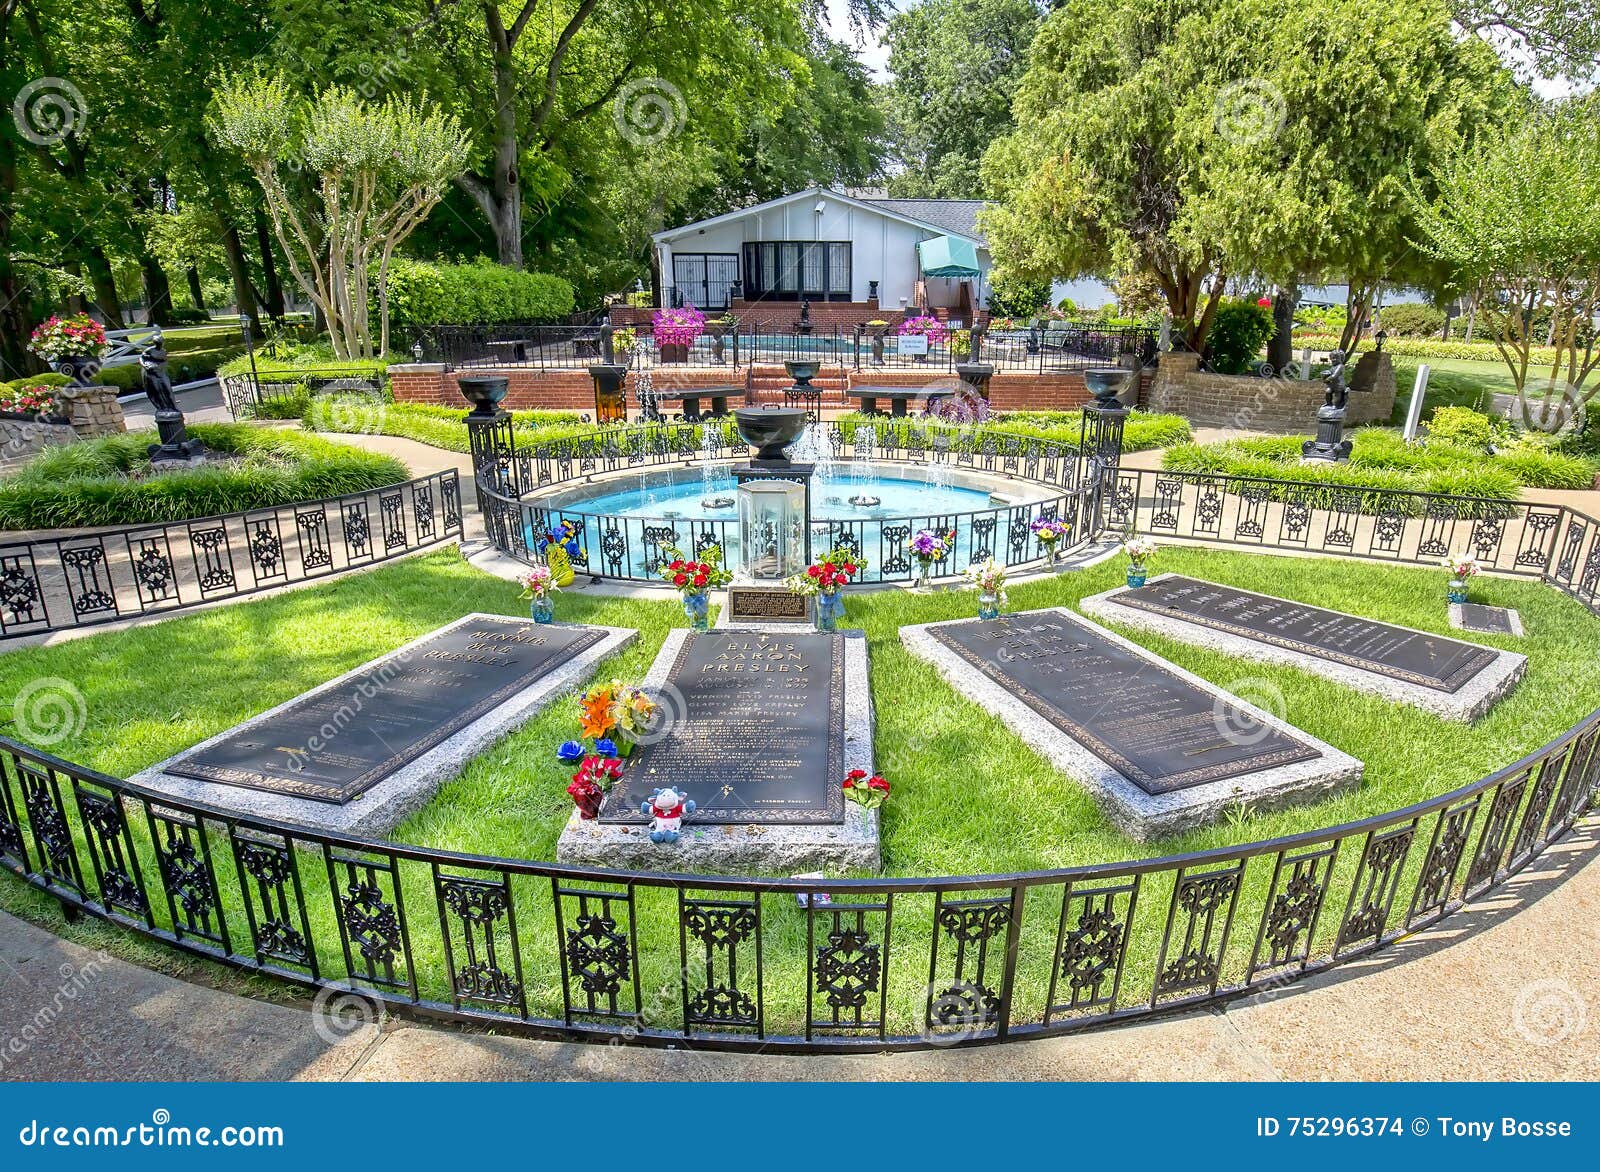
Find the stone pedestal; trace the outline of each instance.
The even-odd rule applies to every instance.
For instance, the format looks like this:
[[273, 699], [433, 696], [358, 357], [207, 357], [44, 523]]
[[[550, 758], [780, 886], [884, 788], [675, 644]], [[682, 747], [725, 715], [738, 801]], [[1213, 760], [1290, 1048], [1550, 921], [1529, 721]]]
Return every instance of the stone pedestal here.
[[127, 431], [125, 417], [118, 400], [119, 389], [109, 386], [66, 386], [58, 389], [57, 393], [64, 406], [68, 422], [79, 438], [88, 438]]

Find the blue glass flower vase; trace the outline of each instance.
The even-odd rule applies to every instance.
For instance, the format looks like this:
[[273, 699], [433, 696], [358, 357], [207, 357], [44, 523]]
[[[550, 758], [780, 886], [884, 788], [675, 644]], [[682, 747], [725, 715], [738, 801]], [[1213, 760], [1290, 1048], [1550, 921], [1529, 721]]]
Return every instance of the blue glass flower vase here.
[[990, 592], [980, 592], [978, 600], [978, 619], [983, 620], [990, 620], [997, 619], [1000, 615], [1000, 605], [998, 595]]
[[1145, 586], [1147, 575], [1146, 567], [1130, 564], [1127, 570], [1126, 582], [1129, 588], [1137, 588]]
[[1467, 602], [1468, 596], [1467, 585], [1464, 580], [1454, 578], [1448, 583], [1447, 594], [1448, 602], [1454, 604], [1463, 604]]
[[814, 616], [815, 629], [823, 634], [836, 632], [838, 619], [844, 615], [844, 602], [841, 593], [818, 593]]
[[553, 622], [554, 616], [553, 601], [548, 597], [539, 597], [531, 600], [530, 609], [530, 616], [536, 624], [547, 624]]
[[709, 596], [703, 592], [687, 593], [683, 595], [683, 609], [690, 622], [691, 628], [696, 631], [705, 631], [709, 629]]

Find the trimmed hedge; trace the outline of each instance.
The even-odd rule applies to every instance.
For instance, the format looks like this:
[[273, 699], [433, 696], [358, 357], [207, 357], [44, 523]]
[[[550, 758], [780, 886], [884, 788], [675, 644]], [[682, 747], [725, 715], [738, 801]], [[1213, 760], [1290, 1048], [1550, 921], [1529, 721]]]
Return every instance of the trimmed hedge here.
[[1583, 458], [1530, 443], [1513, 444], [1495, 452], [1442, 438], [1407, 446], [1398, 430], [1370, 426], [1348, 433], [1354, 445], [1349, 463], [1335, 465], [1301, 463], [1302, 436], [1240, 438], [1211, 444], [1181, 444], [1167, 450], [1162, 467], [1173, 471], [1250, 476], [1281, 480], [1336, 481], [1364, 487], [1515, 499], [1523, 486], [1564, 489], [1584, 489], [1594, 482], [1594, 463]]
[[[1437, 358], [1504, 363], [1502, 355], [1493, 342], [1442, 341], [1437, 339], [1390, 337], [1385, 342], [1385, 352], [1393, 356], [1424, 359]], [[1332, 350], [1340, 341], [1337, 335], [1296, 333], [1293, 338], [1296, 349], [1307, 347], [1317, 350]], [[1531, 361], [1535, 369], [1542, 363], [1546, 368], [1557, 359], [1554, 348], [1537, 346], [1531, 350]], [[1352, 352], [1357, 354], [1373, 349], [1375, 344], [1369, 334], [1353, 345]]]
[[151, 473], [146, 449], [159, 438], [153, 430], [118, 434], [48, 449], [25, 463], [18, 472], [0, 482], [0, 528], [14, 530], [162, 523], [346, 495], [404, 481], [411, 475], [403, 463], [394, 458], [292, 431], [262, 429], [239, 424], [191, 424], [187, 430], [214, 451], [237, 459], [200, 468]]
[[[437, 405], [387, 402], [380, 404], [365, 396], [332, 393], [313, 397], [307, 396], [299, 417], [306, 430], [388, 435], [410, 439], [459, 454], [470, 452], [467, 428], [463, 421], [464, 409]], [[589, 434], [594, 425], [583, 423], [580, 413], [569, 411], [513, 411], [513, 428], [520, 442]]]
[[[1075, 411], [1019, 411], [994, 414], [982, 427], [986, 430], [1026, 436], [1065, 444], [1076, 450], [1082, 434], [1082, 414]], [[1135, 410], [1129, 415], [1124, 428], [1123, 451], [1130, 452], [1169, 447], [1189, 440], [1192, 434], [1189, 422], [1181, 416]], [[847, 439], [853, 435], [853, 428], [870, 422], [875, 425], [880, 440], [894, 434], [902, 441], [911, 428], [928, 426], [919, 419], [890, 419], [853, 412], [839, 418]]]
[[554, 275], [517, 271], [485, 259], [465, 264], [434, 263], [411, 260], [397, 260], [389, 273], [391, 330], [399, 330], [439, 324], [484, 324], [551, 321], [569, 315], [576, 305], [572, 283]]

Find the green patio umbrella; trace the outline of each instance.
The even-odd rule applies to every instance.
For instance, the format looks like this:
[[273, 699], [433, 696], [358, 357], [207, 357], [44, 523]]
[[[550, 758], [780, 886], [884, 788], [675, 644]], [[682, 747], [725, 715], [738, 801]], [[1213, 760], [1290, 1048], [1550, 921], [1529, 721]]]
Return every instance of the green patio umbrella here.
[[946, 235], [919, 242], [917, 246], [920, 267], [923, 274], [928, 277], [977, 278], [981, 273], [974, 244], [967, 240]]

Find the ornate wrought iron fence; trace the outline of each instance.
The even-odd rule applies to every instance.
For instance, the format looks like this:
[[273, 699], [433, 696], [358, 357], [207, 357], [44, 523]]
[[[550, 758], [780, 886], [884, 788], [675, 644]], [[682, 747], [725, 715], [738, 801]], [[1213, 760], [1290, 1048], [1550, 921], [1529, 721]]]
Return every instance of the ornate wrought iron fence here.
[[[738, 525], [731, 520], [606, 515], [585, 510], [581, 501], [562, 506], [526, 495], [615, 473], [692, 468], [698, 461], [715, 465], [748, 456], [749, 449], [727, 423], [671, 423], [597, 430], [594, 434], [517, 448], [508, 420], [490, 429], [479, 424], [473, 439], [477, 496], [490, 539], [503, 553], [530, 562], [537, 559], [541, 536], [569, 522], [581, 535], [575, 565], [599, 576], [655, 583], [667, 549], [702, 550], [713, 543], [735, 551]], [[1066, 525], [1061, 552], [1083, 544], [1095, 526], [1094, 495], [1086, 489], [1077, 445], [1018, 434], [886, 420], [870, 426], [862, 423], [823, 424], [829, 457], [836, 462], [860, 460], [953, 472], [975, 472], [1014, 479], [1047, 492], [1038, 500], [977, 510], [866, 520], [818, 520], [813, 529], [814, 548], [851, 548], [868, 559], [864, 582], [911, 580], [917, 572], [908, 544], [919, 529], [957, 534], [950, 555], [935, 565], [936, 576], [954, 574], [991, 557], [1009, 567], [1040, 561], [1046, 554], [1032, 530], [1033, 522], [1049, 517]]]
[[400, 1011], [568, 1039], [743, 1050], [832, 1052], [990, 1043], [1059, 1034], [1279, 988], [1429, 926], [1522, 869], [1584, 814], [1600, 777], [1600, 710], [1530, 755], [1479, 781], [1389, 814], [1272, 840], [1185, 855], [1047, 871], [963, 877], [839, 880], [767, 879], [597, 871], [328, 835], [170, 798], [0, 738], [0, 865], [57, 899], [69, 916], [84, 912], [189, 953], [309, 986], [349, 990]]
[[369, 367], [353, 366], [346, 368], [268, 368], [219, 376], [224, 402], [234, 419], [250, 415], [265, 402], [276, 399], [291, 399], [304, 390], [312, 394], [350, 392], [379, 398], [384, 394], [387, 378], [385, 370]]
[[168, 612], [363, 568], [461, 535], [462, 514], [458, 473], [450, 470], [362, 493], [158, 525], [135, 526], [0, 544], [0, 639], [95, 625], [137, 616]]
[[1107, 526], [1152, 535], [1257, 548], [1323, 553], [1404, 564], [1437, 565], [1454, 553], [1468, 553], [1492, 571], [1539, 578], [1595, 608], [1600, 601], [1600, 526], [1593, 518], [1564, 506], [1530, 501], [1459, 497], [1310, 482], [1289, 482], [1216, 474], [1121, 469], [1107, 504]]

